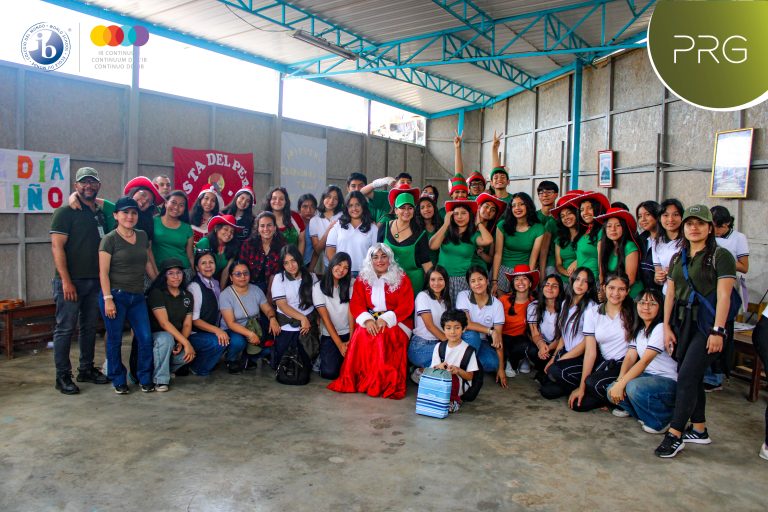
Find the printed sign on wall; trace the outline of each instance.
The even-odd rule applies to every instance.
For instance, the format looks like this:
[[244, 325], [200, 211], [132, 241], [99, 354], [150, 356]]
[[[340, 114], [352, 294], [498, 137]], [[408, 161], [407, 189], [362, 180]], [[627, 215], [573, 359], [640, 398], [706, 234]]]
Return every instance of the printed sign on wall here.
[[190, 206], [196, 199], [201, 189], [214, 185], [220, 193], [225, 204], [229, 204], [232, 200], [236, 191], [243, 187], [252, 186], [253, 168], [253, 153], [237, 154], [214, 150], [196, 150], [173, 147], [174, 168], [174, 188], [182, 190], [188, 195]]
[[327, 143], [326, 139], [306, 136], [283, 131], [281, 141], [281, 185], [287, 189], [293, 201], [292, 207], [297, 208], [295, 202], [301, 194], [310, 193], [319, 198], [326, 185], [326, 161]]
[[70, 195], [70, 156], [68, 155], [18, 150], [0, 149], [0, 213], [50, 213], [63, 204], [64, 199]]

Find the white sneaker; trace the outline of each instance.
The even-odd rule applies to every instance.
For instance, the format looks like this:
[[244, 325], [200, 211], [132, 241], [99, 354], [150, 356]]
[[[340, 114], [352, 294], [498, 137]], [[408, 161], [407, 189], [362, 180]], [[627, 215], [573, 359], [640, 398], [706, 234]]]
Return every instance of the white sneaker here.
[[616, 417], [623, 418], [630, 416], [629, 412], [620, 407], [617, 407], [612, 410], [612, 414]]
[[411, 379], [415, 384], [419, 384], [420, 380], [421, 377], [424, 371], [424, 369], [423, 368], [415, 367], [410, 376]]
[[505, 373], [506, 377], [511, 378], [512, 378], [516, 377], [517, 373], [512, 367], [509, 361], [507, 361], [506, 364], [505, 369]]
[[157, 392], [168, 392], [169, 390], [169, 385], [165, 384], [156, 384], [156, 386], [155, 388]]
[[760, 457], [766, 460], [768, 460], [768, 445], [764, 443], [761, 447], [759, 454]]
[[530, 370], [530, 365], [527, 359], [523, 359], [523, 360], [520, 365], [518, 371], [519, 373], [526, 374], [530, 373], [531, 369]]
[[661, 430], [656, 430], [648, 426], [643, 423], [641, 426], [642, 430], [650, 434], [662, 434], [666, 433], [669, 428], [669, 425], [664, 426]]

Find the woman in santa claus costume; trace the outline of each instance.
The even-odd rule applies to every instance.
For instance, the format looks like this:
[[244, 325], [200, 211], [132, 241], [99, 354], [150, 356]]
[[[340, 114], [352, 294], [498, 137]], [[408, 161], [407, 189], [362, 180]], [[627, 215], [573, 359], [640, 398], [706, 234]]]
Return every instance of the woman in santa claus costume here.
[[386, 244], [376, 243], [369, 249], [354, 285], [350, 306], [350, 315], [356, 321], [339, 377], [327, 387], [336, 392], [361, 392], [369, 395], [397, 399], [404, 398], [406, 389], [407, 347], [413, 325], [414, 300], [411, 282], [403, 270], [396, 262], [392, 251]]

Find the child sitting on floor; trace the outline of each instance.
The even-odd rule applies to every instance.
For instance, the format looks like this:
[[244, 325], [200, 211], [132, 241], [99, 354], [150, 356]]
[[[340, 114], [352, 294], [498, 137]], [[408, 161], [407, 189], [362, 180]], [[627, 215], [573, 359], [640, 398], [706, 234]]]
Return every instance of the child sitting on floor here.
[[465, 311], [451, 309], [441, 315], [441, 327], [446, 336], [447, 340], [436, 345], [434, 349], [431, 364], [433, 368], [448, 370], [452, 375], [452, 385], [449, 412], [457, 412], [461, 404], [461, 396], [471, 385], [474, 373], [479, 370], [476, 356], [473, 348], [460, 338], [469, 323]]

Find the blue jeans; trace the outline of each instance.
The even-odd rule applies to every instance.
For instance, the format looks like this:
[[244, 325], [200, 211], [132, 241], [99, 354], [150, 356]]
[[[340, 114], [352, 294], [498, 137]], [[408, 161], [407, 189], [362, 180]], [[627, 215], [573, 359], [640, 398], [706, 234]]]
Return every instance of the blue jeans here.
[[99, 307], [105, 324], [107, 336], [106, 345], [108, 376], [115, 387], [126, 385], [126, 369], [122, 362], [121, 355], [123, 328], [126, 318], [133, 331], [138, 343], [137, 377], [141, 385], [148, 385], [152, 384], [153, 362], [153, 343], [145, 297], [142, 293], [133, 293], [113, 288], [111, 292], [116, 310], [115, 318], [110, 319], [105, 314], [103, 293], [99, 292]]
[[426, 368], [430, 367], [434, 350], [434, 347], [440, 342], [437, 340], [427, 340], [418, 336], [413, 335], [409, 343], [408, 350], [408, 360], [417, 367], [422, 368]]
[[712, 369], [711, 365], [706, 371], [704, 375], [704, 380], [703, 378], [704, 383], [716, 386], [722, 386], [724, 378], [724, 373], [715, 373]]
[[[335, 379], [338, 377], [344, 358], [330, 336], [320, 336], [320, 343], [319, 353], [320, 363], [320, 374], [322, 378], [329, 379]], [[344, 342], [348, 342], [350, 337], [349, 333], [338, 336]]]
[[247, 341], [244, 336], [231, 330], [227, 329], [226, 331], [230, 337], [230, 344], [225, 348], [227, 351], [226, 362], [239, 363], [242, 357], [243, 352], [247, 344]]
[[71, 340], [79, 320], [80, 327], [78, 337], [80, 353], [79, 360], [79, 370], [86, 371], [93, 367], [94, 360], [96, 327], [98, 316], [98, 299], [100, 288], [99, 279], [74, 279], [73, 283], [76, 289], [77, 295], [77, 301], [68, 301], [64, 299], [62, 281], [57, 278], [52, 281], [53, 296], [56, 306], [56, 323], [53, 336], [54, 350], [54, 358], [57, 376], [71, 373], [72, 369], [70, 357]]
[[167, 385], [170, 381], [170, 374], [185, 365], [184, 358], [185, 354], [183, 349], [179, 354], [174, 355], [172, 352], [176, 344], [175, 340], [171, 334], [165, 331], [152, 332], [153, 341], [154, 365], [153, 380], [155, 384], [159, 384]]
[[190, 334], [189, 340], [197, 354], [190, 365], [191, 370], [198, 376], [206, 376], [210, 374], [220, 360], [223, 353], [227, 348], [219, 344], [217, 336], [209, 332], [201, 331]]
[[[645, 372], [636, 378], [628, 382], [625, 388], [626, 398], [620, 402], [619, 406], [649, 427], [655, 430], [661, 430], [670, 423], [674, 411], [676, 388], [677, 384], [674, 380], [664, 377], [653, 375]], [[614, 384], [608, 387], [609, 391]]]
[[462, 340], [466, 342], [476, 350], [476, 356], [484, 371], [487, 372], [496, 372], [499, 367], [499, 358], [495, 348], [493, 348], [488, 340], [482, 340], [479, 332], [466, 330], [462, 335]]

